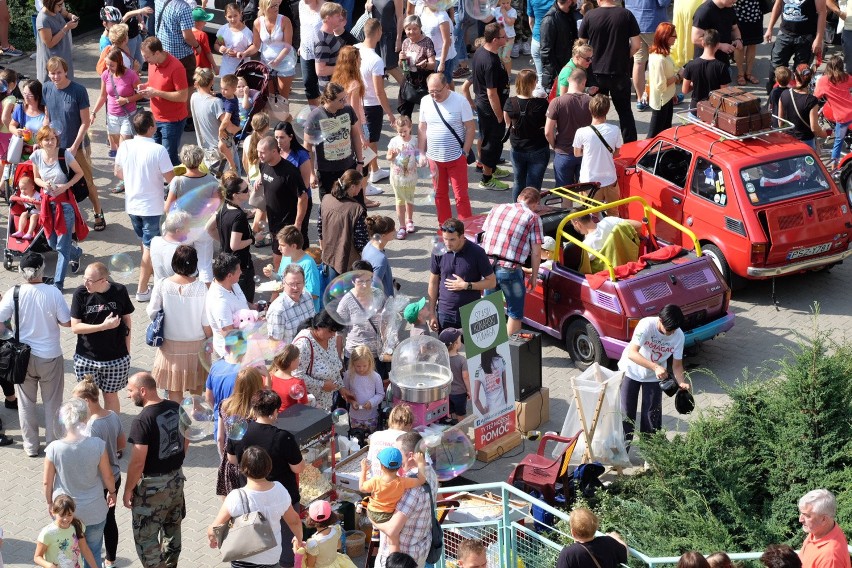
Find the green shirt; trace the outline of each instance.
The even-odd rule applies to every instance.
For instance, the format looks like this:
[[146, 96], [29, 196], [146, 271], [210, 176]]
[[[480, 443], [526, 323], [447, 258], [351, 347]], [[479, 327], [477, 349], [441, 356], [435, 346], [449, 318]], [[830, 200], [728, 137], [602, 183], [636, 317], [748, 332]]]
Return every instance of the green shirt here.
[[558, 84], [557, 97], [563, 87], [567, 89], [568, 85], [568, 80], [571, 74], [576, 67], [575, 63], [572, 58], [563, 68], [560, 72], [558, 76]]

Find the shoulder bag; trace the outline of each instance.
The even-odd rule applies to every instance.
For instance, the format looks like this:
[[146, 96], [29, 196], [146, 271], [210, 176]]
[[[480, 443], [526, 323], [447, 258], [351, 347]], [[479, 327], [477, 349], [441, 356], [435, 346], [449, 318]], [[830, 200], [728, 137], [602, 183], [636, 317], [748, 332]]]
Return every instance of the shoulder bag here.
[[429, 483], [427, 481], [423, 486], [429, 498], [431, 511], [431, 542], [426, 559], [426, 564], [435, 564], [440, 561], [444, 546], [443, 537], [443, 531], [437, 518], [436, 508]]
[[20, 285], [15, 285], [13, 294], [15, 327], [14, 337], [3, 342], [0, 346], [0, 377], [8, 384], [22, 384], [25, 379], [31, 352], [30, 346], [19, 341], [19, 295]]
[[614, 150], [612, 148], [607, 142], [598, 129], [594, 125], [590, 125], [590, 127], [599, 139], [604, 146], [610, 153], [610, 154], [614, 154]]
[[277, 545], [270, 523], [260, 511], [249, 512], [249, 504], [247, 496], [243, 489], [238, 489], [244, 513], [240, 516], [231, 518], [227, 523], [213, 527], [213, 531], [216, 538], [222, 561], [229, 562], [243, 559], [256, 554], [269, 550]]
[[147, 327], [146, 334], [146, 344], [153, 347], [160, 347], [164, 340], [164, 310], [161, 308], [154, 316], [154, 317]]
[[584, 549], [589, 555], [594, 563], [596, 568], [602, 568], [601, 565], [595, 556], [588, 547], [581, 543], [577, 543], [580, 547]]
[[[81, 178], [70, 188], [77, 202], [79, 203], [88, 198], [89, 192], [85, 176], [81, 176]], [[65, 155], [66, 149], [60, 147], [58, 157], [58, 162], [63, 173], [69, 181], [73, 178], [74, 172], [68, 166], [65, 159]]]
[[[434, 105], [437, 113], [439, 117], [444, 124], [450, 132], [455, 138], [463, 151], [464, 144], [462, 140], [453, 128], [452, 128], [444, 117], [437, 102], [433, 100]], [[466, 160], [468, 165], [475, 163], [477, 159], [475, 154], [472, 148], [468, 151]]]

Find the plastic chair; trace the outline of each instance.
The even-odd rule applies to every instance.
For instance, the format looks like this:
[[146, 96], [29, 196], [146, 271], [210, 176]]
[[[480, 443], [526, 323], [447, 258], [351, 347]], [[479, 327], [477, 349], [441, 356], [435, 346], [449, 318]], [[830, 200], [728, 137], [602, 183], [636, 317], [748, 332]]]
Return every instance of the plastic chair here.
[[[515, 485], [516, 481], [536, 489], [543, 494], [545, 502], [552, 504], [555, 500], [555, 486], [558, 480], [563, 479], [563, 487], [568, 488], [565, 478], [568, 469], [569, 463], [579, 437], [582, 430], [570, 438], [549, 434], [544, 435], [541, 439], [536, 453], [527, 455], [514, 469], [506, 481], [511, 485]], [[557, 459], [548, 459], [544, 454], [546, 445], [548, 441], [567, 444], [564, 451]]]

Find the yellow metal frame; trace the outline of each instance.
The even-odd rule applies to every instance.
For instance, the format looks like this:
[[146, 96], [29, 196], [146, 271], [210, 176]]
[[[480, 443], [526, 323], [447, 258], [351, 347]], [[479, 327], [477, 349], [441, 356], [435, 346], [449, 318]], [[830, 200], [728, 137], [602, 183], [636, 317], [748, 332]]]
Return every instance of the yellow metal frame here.
[[570, 213], [563, 218], [557, 229], [555, 250], [561, 251], [563, 238], [578, 246], [589, 254], [601, 260], [609, 274], [611, 282], [617, 281], [612, 263], [598, 251], [586, 245], [564, 230], [565, 225], [575, 219], [588, 214], [593, 214], [633, 203], [641, 204], [644, 214], [643, 223], [648, 226], [650, 235], [654, 235], [654, 225], [651, 219], [658, 219], [668, 224], [689, 236], [693, 243], [696, 255], [701, 256], [702, 252], [701, 246], [696, 236], [691, 230], [650, 206], [645, 199], [639, 196], [632, 196], [609, 203], [604, 203], [588, 197], [564, 187], [550, 189], [550, 194], [579, 203], [586, 208], [578, 212]]

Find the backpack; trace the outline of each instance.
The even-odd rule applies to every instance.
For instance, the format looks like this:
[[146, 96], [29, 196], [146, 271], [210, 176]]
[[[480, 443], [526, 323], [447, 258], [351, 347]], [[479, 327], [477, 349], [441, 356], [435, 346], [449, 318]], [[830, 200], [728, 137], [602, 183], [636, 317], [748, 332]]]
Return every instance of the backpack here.
[[[79, 203], [88, 198], [89, 194], [88, 186], [84, 175], [70, 188], [73, 193], [76, 200]], [[61, 169], [66, 176], [66, 178], [70, 180], [74, 174], [68, 167], [65, 160], [65, 155], [66, 149], [60, 147], [59, 151], [58, 160]]]

